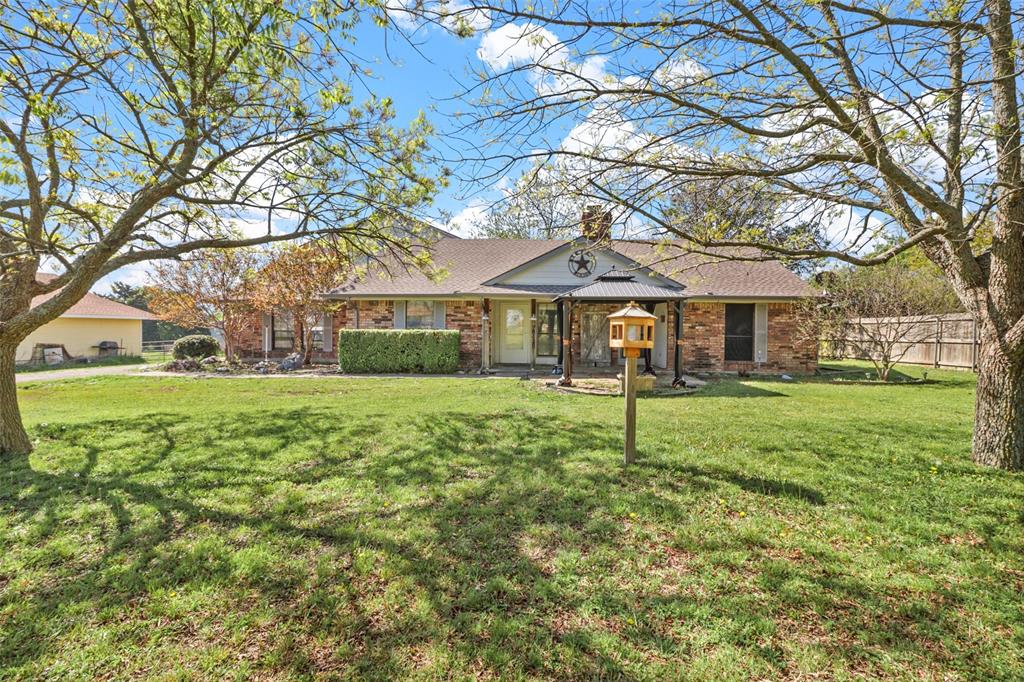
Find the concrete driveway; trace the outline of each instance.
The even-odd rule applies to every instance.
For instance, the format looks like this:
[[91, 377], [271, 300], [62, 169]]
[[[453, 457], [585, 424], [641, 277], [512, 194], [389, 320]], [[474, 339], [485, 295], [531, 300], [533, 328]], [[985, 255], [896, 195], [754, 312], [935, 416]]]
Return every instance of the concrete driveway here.
[[28, 372], [15, 374], [16, 383], [40, 382], [93, 377], [94, 376], [131, 374], [140, 372], [147, 365], [141, 364], [132, 365], [116, 365], [112, 366], [71, 368], [49, 371]]

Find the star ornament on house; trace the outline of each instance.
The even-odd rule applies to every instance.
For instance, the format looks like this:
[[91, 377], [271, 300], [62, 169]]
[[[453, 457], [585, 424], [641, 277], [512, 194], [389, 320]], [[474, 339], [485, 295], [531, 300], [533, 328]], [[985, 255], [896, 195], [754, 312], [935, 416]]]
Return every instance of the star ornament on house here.
[[597, 264], [597, 260], [594, 254], [584, 249], [578, 249], [569, 256], [568, 265], [569, 270], [574, 276], [582, 278], [590, 276], [594, 271]]

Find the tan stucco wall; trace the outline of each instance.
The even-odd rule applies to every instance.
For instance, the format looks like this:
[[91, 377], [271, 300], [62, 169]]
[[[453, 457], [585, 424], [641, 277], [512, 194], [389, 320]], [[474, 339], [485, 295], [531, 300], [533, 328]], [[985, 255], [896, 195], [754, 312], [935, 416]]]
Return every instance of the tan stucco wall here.
[[30, 361], [34, 346], [38, 343], [63, 344], [73, 356], [95, 357], [98, 352], [94, 347], [101, 341], [114, 341], [125, 348], [125, 353], [131, 355], [141, 355], [142, 343], [142, 322], [138, 320], [83, 318], [68, 318], [62, 317], [48, 323], [29, 335], [18, 347], [16, 357], [18, 363]]

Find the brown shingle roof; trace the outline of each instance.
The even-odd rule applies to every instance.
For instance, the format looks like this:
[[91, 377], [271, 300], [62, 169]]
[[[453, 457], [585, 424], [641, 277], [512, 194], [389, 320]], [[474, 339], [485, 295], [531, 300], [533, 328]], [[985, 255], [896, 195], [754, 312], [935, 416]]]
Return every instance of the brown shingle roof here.
[[[435, 281], [418, 271], [392, 273], [391, 277], [370, 277], [332, 292], [335, 297], [357, 296], [364, 297], [397, 298], [409, 296], [492, 296], [513, 294], [553, 296], [579, 286], [483, 284], [570, 242], [564, 240], [452, 239], [445, 238], [437, 241], [432, 248], [433, 267], [447, 270], [448, 275]], [[813, 295], [807, 284], [777, 261], [749, 261], [721, 260], [698, 254], [685, 253], [678, 245], [659, 249], [646, 242], [613, 241], [612, 250], [684, 286], [684, 293], [690, 297], [757, 298], [791, 298]]]
[[[564, 244], [562, 240], [472, 239], [442, 238], [431, 247], [433, 268], [447, 271], [447, 275], [435, 282], [417, 270], [392, 272], [390, 276], [368, 277], [362, 281], [342, 287], [331, 293], [338, 296], [352, 295], [388, 297], [465, 294], [482, 295], [509, 293], [508, 287], [483, 286], [483, 283], [538, 257]], [[545, 293], [525, 290], [521, 293]]]
[[639, 242], [615, 241], [611, 247], [623, 255], [685, 286], [689, 297], [742, 298], [795, 298], [815, 295], [813, 289], [797, 275], [776, 260], [734, 260], [729, 258], [757, 258], [760, 254], [754, 249], [715, 250], [717, 256], [687, 252], [681, 243], [670, 243], [659, 246]]
[[[59, 317], [80, 317], [155, 320], [159, 318], [149, 312], [108, 299], [90, 292], [84, 296]], [[31, 306], [35, 307], [56, 295], [57, 291], [34, 297]], [[37, 280], [44, 283], [54, 279], [56, 275], [48, 273], [37, 273]]]

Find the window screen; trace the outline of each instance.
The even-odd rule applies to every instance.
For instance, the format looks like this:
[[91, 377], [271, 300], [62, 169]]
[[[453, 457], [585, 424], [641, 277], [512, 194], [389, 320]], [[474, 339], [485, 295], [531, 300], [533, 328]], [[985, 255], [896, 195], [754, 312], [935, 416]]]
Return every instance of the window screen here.
[[754, 337], [754, 304], [726, 304], [725, 317], [725, 361], [753, 361]]
[[291, 313], [274, 313], [271, 320], [273, 335], [273, 343], [272, 348], [275, 350], [293, 350], [295, 341], [294, 326], [294, 321]]
[[557, 356], [559, 343], [558, 330], [558, 310], [556, 304], [542, 303], [537, 305], [537, 356]]
[[434, 301], [411, 300], [406, 303], [406, 328], [411, 329], [432, 329], [434, 326]]
[[311, 342], [312, 350], [317, 351], [324, 351], [324, 319], [322, 315], [316, 322], [316, 323], [311, 329]]

